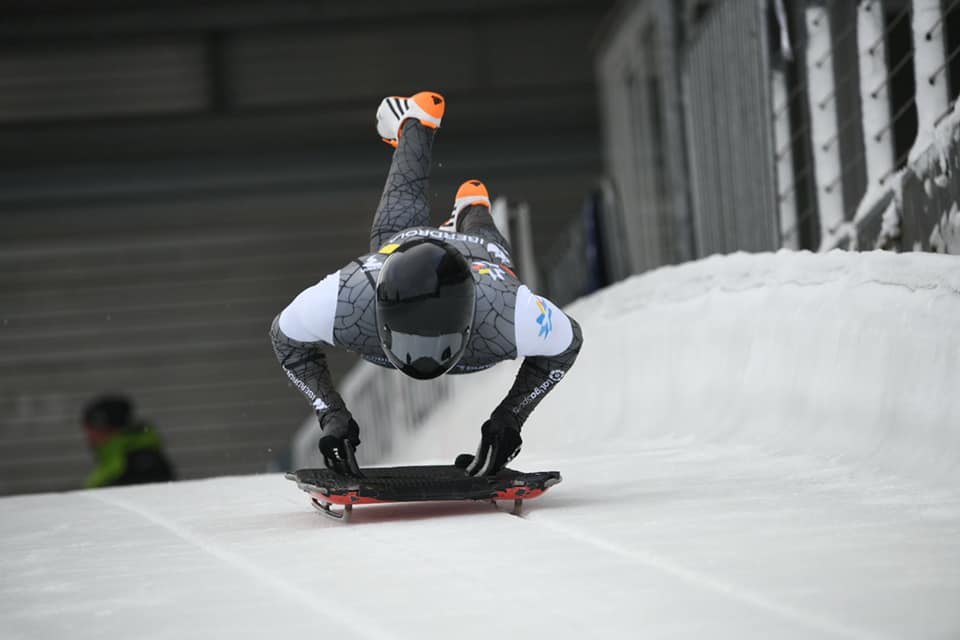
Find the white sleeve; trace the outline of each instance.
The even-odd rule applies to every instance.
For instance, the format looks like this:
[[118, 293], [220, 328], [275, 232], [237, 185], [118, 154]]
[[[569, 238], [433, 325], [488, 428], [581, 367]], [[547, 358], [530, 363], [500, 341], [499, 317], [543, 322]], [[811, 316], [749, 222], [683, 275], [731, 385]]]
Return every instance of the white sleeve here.
[[568, 349], [573, 339], [573, 332], [569, 318], [555, 305], [547, 299], [533, 294], [526, 285], [521, 285], [517, 291], [514, 322], [517, 353], [518, 357], [535, 356], [551, 356], [559, 354]]
[[300, 342], [314, 342], [321, 341], [333, 345], [333, 330], [339, 291], [340, 272], [338, 271], [327, 276], [317, 284], [302, 291], [281, 313], [279, 319], [279, 328], [287, 337]]

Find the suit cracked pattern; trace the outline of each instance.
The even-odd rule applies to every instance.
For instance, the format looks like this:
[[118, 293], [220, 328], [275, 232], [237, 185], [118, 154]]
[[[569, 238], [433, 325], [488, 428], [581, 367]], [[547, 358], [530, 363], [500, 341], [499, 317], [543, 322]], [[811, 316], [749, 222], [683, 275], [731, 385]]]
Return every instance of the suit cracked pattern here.
[[436, 130], [424, 126], [414, 120], [407, 120], [404, 124], [397, 148], [394, 152], [390, 168], [371, 229], [369, 251], [375, 252], [384, 245], [389, 236], [410, 227], [429, 225], [429, 205], [427, 197], [433, 142]]
[[365, 356], [382, 356], [376, 324], [375, 297], [374, 282], [362, 265], [351, 263], [340, 270], [340, 287], [334, 324], [334, 343]]
[[276, 357], [290, 380], [311, 402], [317, 411], [345, 411], [345, 403], [333, 385], [326, 359], [323, 343], [306, 343], [297, 341], [285, 336], [279, 327], [279, 315], [271, 325], [270, 335]]

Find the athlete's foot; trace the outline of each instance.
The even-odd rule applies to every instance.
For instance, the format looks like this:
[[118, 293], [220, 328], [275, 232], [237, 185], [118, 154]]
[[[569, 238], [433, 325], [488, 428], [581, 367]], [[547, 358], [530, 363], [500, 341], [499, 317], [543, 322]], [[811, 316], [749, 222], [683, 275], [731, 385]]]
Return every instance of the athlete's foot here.
[[430, 91], [424, 91], [409, 97], [392, 96], [382, 99], [376, 114], [377, 124], [377, 130], [384, 142], [396, 149], [402, 132], [403, 123], [410, 118], [415, 118], [424, 126], [435, 129], [440, 127], [441, 122], [445, 109], [445, 99], [438, 93]]
[[455, 232], [457, 226], [457, 222], [459, 215], [466, 207], [474, 205], [481, 205], [490, 208], [489, 194], [484, 184], [480, 180], [472, 179], [462, 183], [457, 192], [455, 198], [454, 206], [450, 218], [439, 227], [441, 230]]

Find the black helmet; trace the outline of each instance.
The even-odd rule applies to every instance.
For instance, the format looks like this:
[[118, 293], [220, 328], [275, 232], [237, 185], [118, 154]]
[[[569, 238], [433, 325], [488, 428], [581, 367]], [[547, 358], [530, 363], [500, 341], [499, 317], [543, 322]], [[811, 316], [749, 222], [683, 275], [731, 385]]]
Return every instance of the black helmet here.
[[474, 314], [476, 294], [470, 267], [465, 257], [452, 247], [436, 239], [418, 238], [400, 245], [387, 259], [380, 270], [376, 291], [377, 328], [382, 348], [393, 365], [408, 375], [418, 379], [431, 379], [448, 371], [459, 361], [467, 346]]

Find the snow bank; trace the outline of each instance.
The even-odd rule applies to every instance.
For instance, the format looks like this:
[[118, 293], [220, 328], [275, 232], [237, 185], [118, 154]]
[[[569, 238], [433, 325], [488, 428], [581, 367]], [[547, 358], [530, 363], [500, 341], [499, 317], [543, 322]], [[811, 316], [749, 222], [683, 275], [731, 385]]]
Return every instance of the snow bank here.
[[[369, 505], [357, 509], [349, 526], [312, 514], [305, 495], [277, 474], [0, 499], [0, 634], [4, 639], [146, 637], [157, 639], [300, 637], [305, 634], [364, 639], [611, 638], [824, 639], [957, 638], [960, 631], [960, 492], [957, 481], [960, 258], [925, 254], [779, 254], [718, 257], [637, 277], [573, 305], [570, 311], [582, 322], [587, 340], [578, 365], [532, 416], [518, 468], [559, 468], [565, 480], [516, 518], [484, 504]], [[426, 456], [443, 461], [475, 445], [478, 425], [510, 384], [513, 368], [505, 365], [486, 373], [452, 379], [451, 396], [394, 458], [410, 463]]]
[[[537, 453], [613, 450], [621, 443], [672, 434], [707, 440], [758, 444], [778, 450], [810, 453], [935, 483], [960, 481], [960, 264], [958, 257], [929, 254], [855, 253], [836, 251], [827, 254], [789, 253], [720, 256], [635, 277], [574, 304], [568, 310], [584, 327], [585, 345], [579, 361], [560, 387], [538, 408], [524, 430], [525, 453]], [[475, 446], [479, 424], [509, 387], [516, 367], [506, 367], [453, 380], [450, 400], [437, 409], [418, 434], [395, 450], [391, 460], [440, 459]]]

